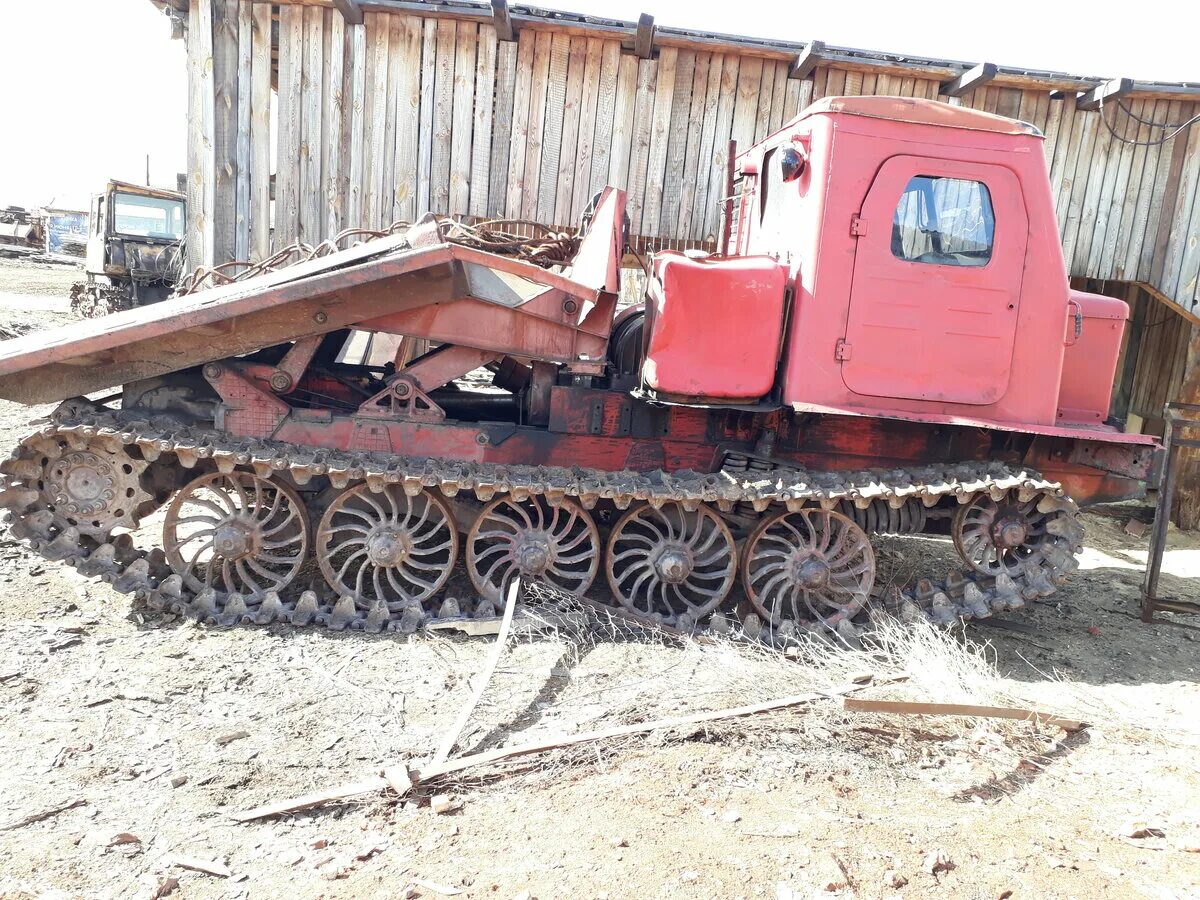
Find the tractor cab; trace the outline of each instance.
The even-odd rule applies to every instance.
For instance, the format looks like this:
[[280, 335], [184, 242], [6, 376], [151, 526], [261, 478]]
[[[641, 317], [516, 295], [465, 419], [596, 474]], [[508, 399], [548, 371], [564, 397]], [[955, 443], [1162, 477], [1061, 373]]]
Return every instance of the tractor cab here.
[[788, 406], [794, 409], [957, 421], [1043, 425], [1104, 423], [1127, 310], [1119, 300], [1069, 290], [1040, 134], [1033, 126], [974, 110], [915, 98], [835, 97], [818, 102], [736, 159], [736, 199], [726, 245], [702, 260], [669, 251], [656, 256], [642, 388], [657, 399]]

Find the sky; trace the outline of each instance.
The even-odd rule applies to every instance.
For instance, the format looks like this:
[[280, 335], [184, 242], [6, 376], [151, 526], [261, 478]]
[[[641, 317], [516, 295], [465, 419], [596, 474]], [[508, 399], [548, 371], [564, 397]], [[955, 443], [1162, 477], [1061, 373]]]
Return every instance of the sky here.
[[[110, 177], [144, 183], [148, 153], [152, 183], [170, 187], [186, 165], [186, 80], [184, 44], [170, 39], [169, 22], [148, 0], [0, 0], [0, 205], [84, 207]], [[1001, 3], [898, 3], [893, 0], [858, 0], [827, 3], [771, 0], [603, 0], [556, 0], [552, 8], [629, 20], [650, 12], [659, 24], [798, 41], [823, 40], [827, 44], [1108, 77], [1200, 82], [1200, 57], [1194, 47], [1200, 16], [1195, 0], [1141, 0], [1137, 3], [1097, 0], [1084, 4], [1037, 0], [1007, 0]]]

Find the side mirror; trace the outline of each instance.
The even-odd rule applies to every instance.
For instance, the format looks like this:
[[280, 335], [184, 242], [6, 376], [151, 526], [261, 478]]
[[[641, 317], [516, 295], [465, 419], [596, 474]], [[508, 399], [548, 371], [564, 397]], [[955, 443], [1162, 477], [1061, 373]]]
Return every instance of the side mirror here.
[[794, 180], [802, 175], [806, 167], [806, 158], [795, 147], [786, 147], [781, 150], [780, 163], [782, 177], [783, 181], [788, 182]]

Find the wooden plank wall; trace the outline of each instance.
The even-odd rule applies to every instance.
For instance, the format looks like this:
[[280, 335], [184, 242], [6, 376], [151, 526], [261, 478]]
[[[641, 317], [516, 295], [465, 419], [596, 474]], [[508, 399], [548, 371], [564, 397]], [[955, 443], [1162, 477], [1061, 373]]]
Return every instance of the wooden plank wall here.
[[1112, 413], [1121, 418], [1129, 418], [1130, 431], [1163, 435], [1162, 413], [1166, 402], [1180, 400], [1180, 390], [1187, 365], [1188, 346], [1192, 331], [1191, 323], [1176, 311], [1173, 306], [1160, 300], [1136, 283], [1077, 278], [1072, 280], [1072, 287], [1117, 297], [1130, 305], [1130, 316], [1118, 362], [1112, 397]]
[[[271, 218], [264, 182], [269, 113], [262, 110], [271, 47], [263, 37], [266, 7], [278, 18], [278, 79], [274, 95], [276, 176], [272, 248], [299, 239], [313, 244], [348, 226], [380, 228], [427, 212], [530, 219], [561, 226], [575, 225], [592, 194], [607, 183], [628, 190], [632, 232], [660, 247], [710, 245], [717, 235], [726, 150], [731, 137], [747, 148], [815, 100], [834, 95], [877, 94], [941, 99], [936, 80], [818, 66], [806, 80], [789, 79], [787, 61], [664, 46], [650, 59], [637, 59], [614, 40], [525, 27], [514, 42], [498, 41], [492, 24], [368, 11], [364, 25], [346, 25], [332, 8], [238, 0], [192, 0], [190, 23], [191, 122], [189, 148], [197, 259], [223, 258], [246, 249], [255, 260], [268, 251], [263, 223]], [[1190, 311], [1200, 298], [1200, 127], [1155, 145], [1166, 133], [1148, 122], [1181, 122], [1200, 110], [1200, 103], [1132, 98], [1130, 108], [1144, 123], [1109, 105], [1104, 114], [1124, 143], [1105, 127], [1098, 112], [1077, 111], [1074, 99], [1052, 100], [1049, 91], [989, 85], [949, 102], [1023, 119], [1042, 129], [1066, 256], [1072, 275], [1146, 283]], [[234, 139], [225, 116], [250, 125], [248, 147]]]

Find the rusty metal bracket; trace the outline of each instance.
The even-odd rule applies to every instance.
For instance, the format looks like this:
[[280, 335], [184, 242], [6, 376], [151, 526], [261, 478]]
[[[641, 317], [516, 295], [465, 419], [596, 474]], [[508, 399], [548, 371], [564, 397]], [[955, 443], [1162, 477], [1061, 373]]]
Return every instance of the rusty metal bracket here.
[[221, 363], [210, 363], [203, 366], [202, 374], [223, 401], [217, 408], [217, 427], [253, 437], [269, 437], [290, 414], [290, 407], [276, 395], [265, 389], [262, 381], [272, 369], [265, 366], [226, 361]]
[[435, 423], [445, 421], [446, 413], [411, 377], [399, 376], [381, 391], [364, 401], [357, 411], [356, 416], [367, 418], [402, 420], [410, 420]]
[[1165, 408], [1164, 452], [1166, 457], [1159, 489], [1142, 592], [1141, 618], [1144, 623], [1183, 624], [1154, 617], [1156, 612], [1169, 612], [1177, 614], [1200, 614], [1200, 603], [1159, 596], [1158, 589], [1163, 557], [1166, 547], [1179, 452], [1180, 448], [1200, 449], [1200, 438], [1176, 436], [1177, 431], [1182, 435], [1200, 433], [1200, 404], [1168, 403]]
[[293, 390], [310, 364], [322, 341], [324, 335], [314, 335], [297, 341], [285, 354], [276, 367], [269, 380], [271, 389], [279, 394], [286, 394]]
[[1118, 445], [1082, 440], [1074, 443], [1068, 455], [1068, 463], [1090, 466], [1111, 474], [1142, 480], [1150, 478], [1154, 470], [1155, 459], [1158, 451], [1156, 447], [1144, 445]]

